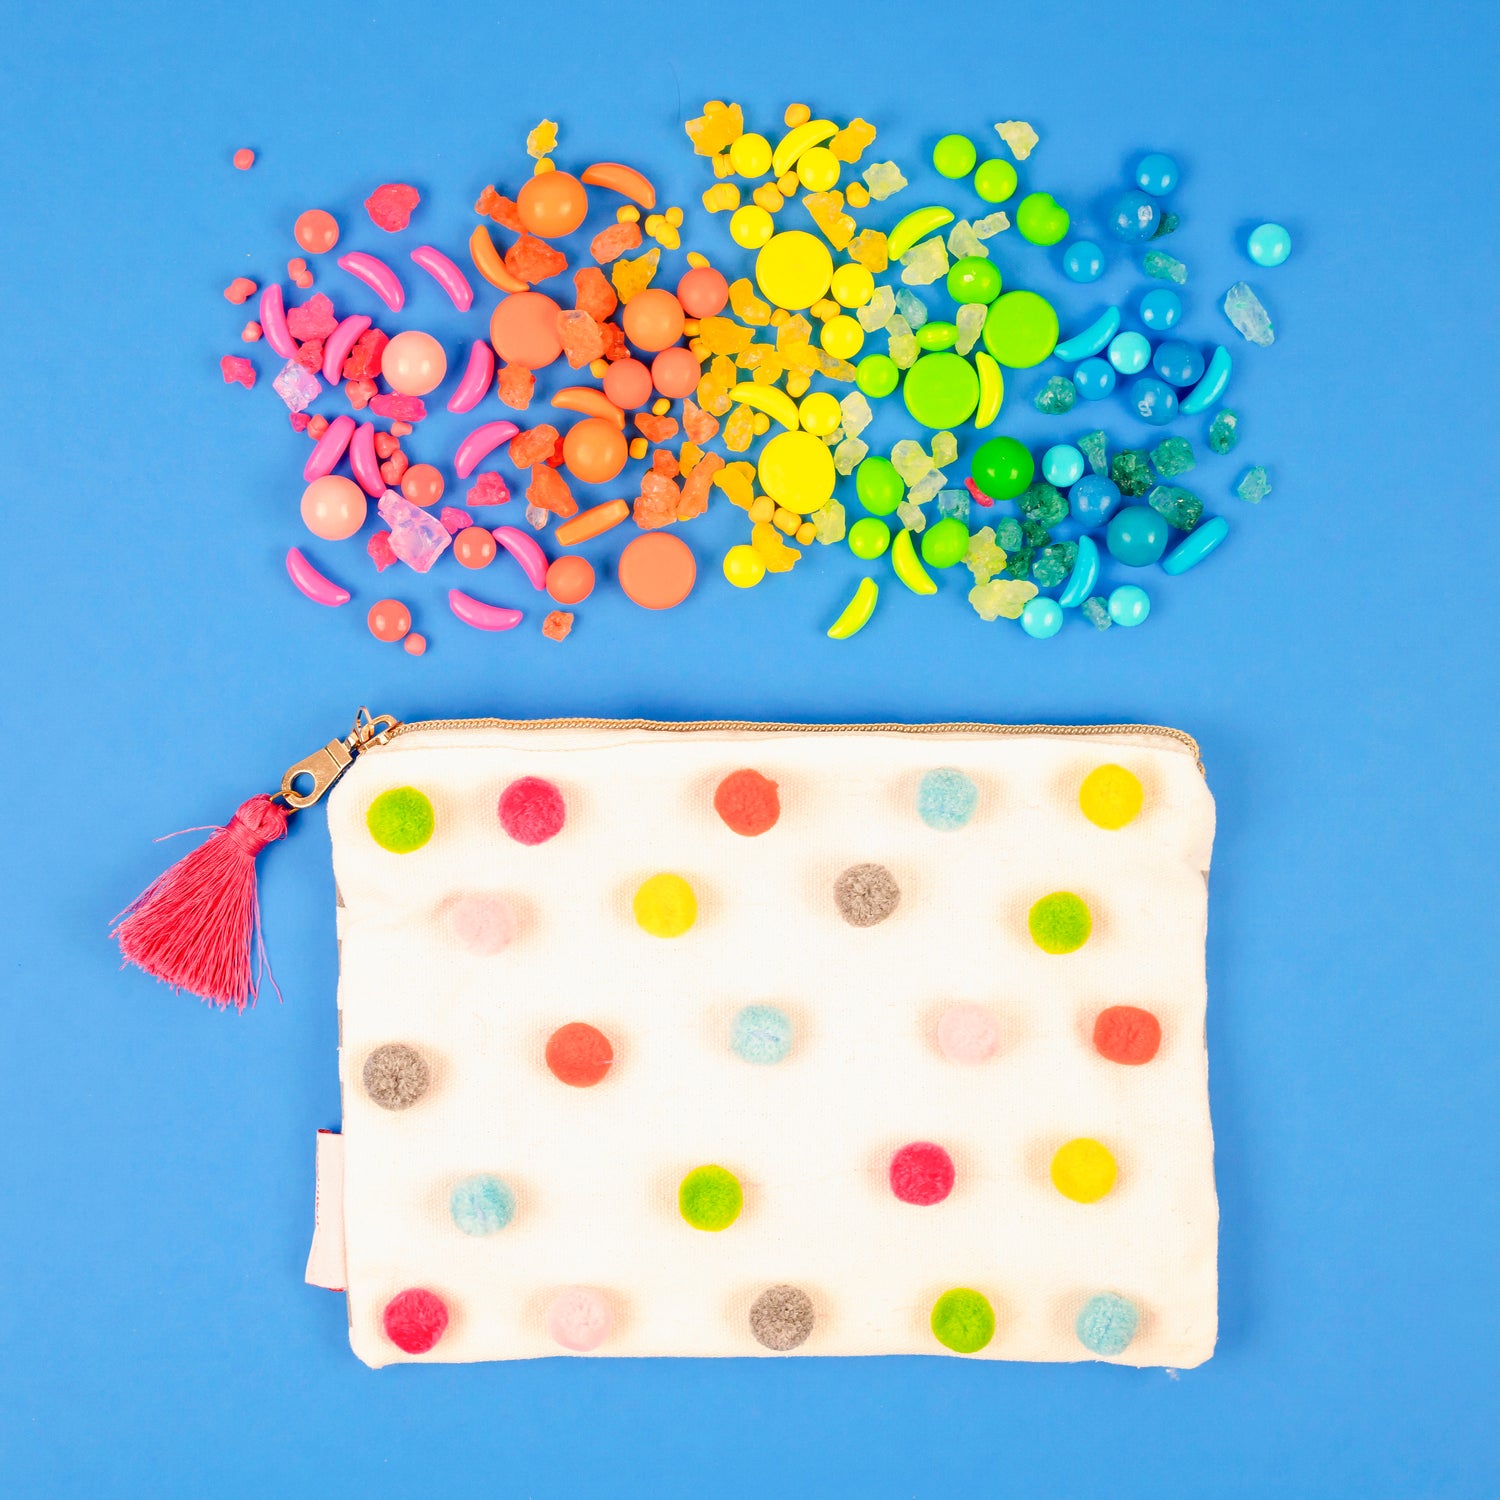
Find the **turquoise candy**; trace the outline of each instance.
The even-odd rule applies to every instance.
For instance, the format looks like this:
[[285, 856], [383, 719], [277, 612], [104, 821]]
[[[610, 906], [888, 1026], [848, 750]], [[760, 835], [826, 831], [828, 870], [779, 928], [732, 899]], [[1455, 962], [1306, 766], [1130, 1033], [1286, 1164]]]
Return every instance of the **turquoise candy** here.
[[1092, 1353], [1106, 1357], [1114, 1357], [1123, 1354], [1135, 1337], [1139, 1324], [1139, 1310], [1132, 1301], [1116, 1293], [1109, 1292], [1094, 1295], [1084, 1305], [1075, 1322], [1075, 1332], [1080, 1342]]
[[1157, 375], [1174, 387], [1182, 388], [1194, 385], [1204, 375], [1205, 365], [1202, 355], [1192, 346], [1181, 340], [1167, 340], [1158, 345], [1153, 356], [1152, 365]]
[[1151, 153], [1141, 159], [1136, 168], [1135, 177], [1137, 187], [1142, 191], [1155, 197], [1164, 196], [1176, 187], [1179, 176], [1178, 166], [1174, 158], [1163, 153]]
[[1069, 513], [1068, 500], [1050, 483], [1039, 481], [1030, 486], [1027, 491], [1018, 498], [1018, 507], [1026, 520], [1046, 528], [1055, 525], [1066, 519]]
[[995, 544], [1008, 553], [1015, 551], [1024, 545], [1025, 539], [1023, 527], [1018, 519], [1007, 516], [995, 521]]
[[498, 1177], [488, 1174], [480, 1174], [464, 1179], [452, 1189], [449, 1202], [451, 1219], [458, 1229], [470, 1236], [485, 1236], [501, 1231], [510, 1224], [515, 1214], [516, 1202], [512, 1189]]
[[1142, 299], [1139, 308], [1141, 320], [1147, 328], [1155, 332], [1165, 332], [1174, 327], [1181, 318], [1182, 310], [1181, 299], [1177, 293], [1165, 287], [1149, 291]]
[[1154, 377], [1144, 377], [1133, 381], [1129, 394], [1129, 402], [1140, 418], [1151, 425], [1161, 426], [1171, 422], [1176, 417], [1179, 405], [1176, 393], [1167, 383]]
[[1020, 617], [1021, 628], [1030, 636], [1037, 639], [1045, 639], [1056, 635], [1061, 628], [1064, 620], [1063, 612], [1057, 601], [1045, 596], [1036, 596], [1026, 602]]
[[1078, 550], [1077, 544], [1072, 542], [1046, 544], [1033, 556], [1032, 577], [1041, 588], [1055, 587], [1064, 582], [1070, 575], [1076, 562]]
[[1103, 631], [1108, 629], [1114, 624], [1109, 614], [1107, 598], [1096, 594], [1084, 601], [1080, 611], [1081, 615], [1098, 630]]
[[1202, 523], [1163, 559], [1161, 566], [1164, 572], [1174, 576], [1182, 574], [1195, 566], [1219, 547], [1228, 535], [1229, 527], [1224, 517], [1214, 517]]
[[923, 823], [936, 831], [955, 831], [967, 825], [977, 808], [979, 793], [975, 782], [963, 772], [952, 768], [941, 768], [924, 773], [917, 790], [917, 812]]
[[1088, 240], [1080, 240], [1068, 245], [1063, 256], [1063, 271], [1069, 280], [1079, 284], [1093, 283], [1103, 274], [1104, 262], [1102, 250], [1096, 243]]
[[1139, 332], [1129, 331], [1117, 335], [1109, 342], [1108, 355], [1109, 362], [1119, 374], [1127, 376], [1137, 375], [1148, 367], [1151, 357], [1151, 346], [1149, 340]]
[[1058, 444], [1047, 449], [1042, 460], [1042, 476], [1050, 483], [1062, 489], [1068, 488], [1083, 476], [1085, 467], [1084, 457], [1079, 449], [1070, 444]]
[[1146, 240], [1152, 238], [1158, 222], [1159, 208], [1149, 195], [1138, 190], [1132, 190], [1122, 195], [1111, 208], [1109, 216], [1110, 228], [1117, 238], [1129, 242]]
[[1133, 567], [1145, 567], [1157, 562], [1165, 551], [1170, 530], [1165, 519], [1147, 505], [1132, 505], [1117, 512], [1109, 522], [1106, 532], [1106, 544], [1111, 555], [1122, 564]]
[[1085, 535], [1078, 539], [1076, 555], [1072, 571], [1065, 587], [1058, 599], [1058, 604], [1065, 609], [1079, 607], [1090, 597], [1099, 576], [1101, 561], [1097, 545], [1091, 537]]
[[1118, 587], [1111, 592], [1108, 598], [1108, 609], [1112, 623], [1125, 627], [1132, 627], [1143, 623], [1150, 613], [1151, 606], [1149, 596], [1140, 586], [1127, 584]]
[[1096, 356], [1082, 361], [1073, 371], [1073, 382], [1080, 396], [1087, 400], [1102, 400], [1115, 389], [1116, 379], [1115, 371], [1107, 361]]
[[1038, 411], [1048, 415], [1061, 415], [1071, 410], [1078, 400], [1078, 391], [1073, 382], [1064, 376], [1054, 375], [1046, 382], [1033, 399], [1033, 405]]
[[1110, 462], [1110, 477], [1122, 495], [1137, 497], [1145, 495], [1153, 483], [1152, 467], [1149, 454], [1144, 450], [1126, 450], [1115, 455]]
[[1194, 415], [1203, 412], [1220, 400], [1228, 384], [1232, 368], [1232, 359], [1226, 348], [1220, 346], [1215, 348], [1204, 374], [1191, 391], [1180, 400], [1180, 409], [1183, 414]]
[[1053, 352], [1061, 359], [1068, 362], [1079, 360], [1097, 354], [1105, 348], [1119, 331], [1121, 315], [1118, 306], [1110, 306], [1095, 321], [1082, 331], [1056, 346]]
[[1191, 531], [1201, 519], [1203, 508], [1201, 499], [1190, 490], [1171, 484], [1157, 484], [1147, 493], [1147, 504], [1172, 525], [1184, 531]]
[[1268, 222], [1260, 225], [1251, 232], [1247, 245], [1247, 251], [1252, 261], [1260, 266], [1268, 268], [1279, 266], [1287, 260], [1291, 251], [1291, 238], [1289, 232], [1279, 224]]

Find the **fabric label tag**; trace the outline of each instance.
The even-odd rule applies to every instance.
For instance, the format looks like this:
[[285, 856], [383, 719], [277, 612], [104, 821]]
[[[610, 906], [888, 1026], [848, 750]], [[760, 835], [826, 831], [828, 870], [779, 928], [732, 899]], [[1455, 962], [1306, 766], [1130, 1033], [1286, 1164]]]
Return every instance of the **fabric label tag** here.
[[344, 1221], [344, 1142], [341, 1134], [327, 1130], [319, 1130], [316, 1140], [315, 1176], [315, 1225], [305, 1276], [308, 1284], [344, 1293], [347, 1284]]

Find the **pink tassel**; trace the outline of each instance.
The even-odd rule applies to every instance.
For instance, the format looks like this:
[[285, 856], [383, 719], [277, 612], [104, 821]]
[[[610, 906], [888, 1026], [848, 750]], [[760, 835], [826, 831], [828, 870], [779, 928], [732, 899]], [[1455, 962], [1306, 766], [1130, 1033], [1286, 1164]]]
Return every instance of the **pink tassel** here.
[[264, 968], [254, 859], [268, 844], [286, 836], [289, 812], [264, 794], [244, 801], [226, 827], [215, 829], [210, 838], [161, 875], [121, 915], [112, 931], [126, 960], [177, 989], [188, 991], [223, 1008], [232, 1004], [239, 1010], [258, 995], [260, 971]]

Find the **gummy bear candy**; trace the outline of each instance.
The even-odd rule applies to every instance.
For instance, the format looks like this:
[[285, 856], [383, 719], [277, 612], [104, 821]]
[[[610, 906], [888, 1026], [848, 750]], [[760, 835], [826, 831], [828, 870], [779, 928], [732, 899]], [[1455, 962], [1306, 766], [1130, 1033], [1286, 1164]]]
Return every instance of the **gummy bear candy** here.
[[1026, 602], [1038, 594], [1038, 588], [1030, 582], [996, 579], [974, 585], [968, 593], [969, 602], [982, 620], [991, 621], [1000, 618], [1015, 619], [1019, 617]]
[[722, 490], [734, 505], [748, 511], [753, 499], [753, 480], [756, 472], [754, 464], [742, 460], [728, 463], [714, 473], [713, 483]]
[[520, 221], [516, 204], [513, 200], [498, 193], [492, 185], [486, 185], [475, 205], [475, 211], [490, 218], [503, 227], [519, 233], [523, 227]]
[[372, 378], [366, 376], [347, 381], [344, 386], [344, 392], [354, 410], [364, 410], [372, 398], [377, 394], [378, 388]]
[[612, 262], [626, 251], [638, 248], [643, 240], [641, 228], [637, 222], [616, 222], [595, 235], [590, 244], [590, 252], [595, 261], [602, 265]]
[[695, 342], [701, 344], [704, 353], [714, 355], [736, 355], [747, 349], [753, 341], [754, 335], [752, 330], [724, 317], [712, 316], [700, 319]]
[[439, 521], [451, 535], [456, 535], [460, 531], [473, 525], [473, 518], [467, 511], [459, 507], [451, 506], [443, 506], [439, 513]]
[[737, 185], [727, 182], [719, 182], [705, 190], [702, 196], [703, 208], [710, 214], [735, 210], [740, 206], [741, 196]]
[[984, 584], [1005, 568], [1007, 560], [1006, 552], [996, 544], [996, 534], [993, 527], [986, 526], [972, 534], [962, 561], [972, 574], [976, 584]]
[[505, 254], [504, 261], [507, 270], [514, 276], [530, 284], [551, 278], [567, 269], [567, 260], [563, 254], [539, 238], [523, 233]]
[[838, 443], [833, 455], [836, 471], [846, 477], [854, 472], [859, 463], [868, 455], [868, 445], [860, 438], [850, 436]]
[[829, 148], [837, 160], [851, 164], [857, 161], [863, 152], [876, 138], [876, 128], [864, 119], [856, 117], [846, 126], [837, 132], [829, 142]]
[[656, 443], [665, 442], [678, 433], [678, 422], [673, 418], [665, 416], [656, 416], [648, 412], [637, 413], [634, 419], [636, 427], [649, 442]]
[[847, 245], [847, 252], [854, 261], [862, 265], [873, 274], [884, 272], [889, 266], [886, 234], [876, 229], [866, 228], [853, 237]]
[[305, 302], [286, 310], [287, 327], [293, 338], [300, 341], [326, 337], [334, 331], [338, 323], [331, 300], [325, 294], [316, 293]]
[[743, 134], [743, 112], [738, 104], [727, 105], [720, 101], [710, 101], [704, 105], [703, 116], [685, 121], [685, 130], [693, 144], [695, 155], [715, 156], [724, 151]]
[[497, 396], [502, 403], [514, 410], [524, 411], [528, 408], [535, 389], [535, 378], [531, 370], [521, 366], [506, 363], [501, 366], [497, 380]]
[[760, 556], [768, 572], [777, 573], [790, 571], [802, 555], [796, 549], [787, 545], [773, 524], [758, 521], [752, 528], [751, 545]]
[[536, 160], [545, 157], [556, 148], [558, 127], [556, 122], [544, 119], [528, 133], [526, 140], [526, 149], [528, 154]]
[[722, 435], [725, 447], [730, 451], [743, 452], [748, 449], [754, 436], [753, 414], [750, 408], [741, 402], [736, 407], [725, 422]]
[[610, 282], [596, 266], [581, 268], [574, 274], [575, 292], [575, 307], [579, 310], [585, 312], [598, 323], [602, 323], [612, 316], [618, 306], [618, 298]]
[[1009, 147], [1017, 160], [1026, 160], [1039, 140], [1038, 134], [1028, 122], [1011, 120], [998, 123], [994, 127], [1003, 140]]
[[832, 499], [812, 515], [811, 519], [815, 527], [815, 538], [821, 544], [828, 545], [844, 540], [846, 533], [846, 513], [843, 504], [836, 499]]
[[632, 260], [618, 260], [611, 270], [611, 280], [622, 304], [628, 303], [632, 298], [651, 284], [660, 261], [660, 248], [653, 248], [644, 254]]
[[420, 193], [409, 184], [389, 183], [378, 187], [365, 201], [364, 205], [371, 220], [379, 227], [389, 233], [407, 229], [413, 211], [420, 201]]
[[684, 481], [676, 513], [677, 519], [685, 521], [695, 518], [707, 509], [711, 484], [716, 471], [723, 466], [724, 460], [715, 454], [706, 454]]
[[566, 483], [555, 470], [544, 462], [531, 467], [531, 483], [525, 493], [529, 503], [565, 519], [575, 514], [578, 507]]
[[560, 311], [556, 319], [559, 340], [570, 367], [578, 369], [603, 356], [604, 336], [599, 323], [586, 311], [572, 309]]
[[813, 220], [835, 250], [842, 250], [849, 245], [857, 227], [854, 219], [843, 212], [844, 196], [840, 191], [805, 193], [803, 202]]
[[907, 186], [907, 180], [893, 160], [881, 163], [873, 163], [864, 170], [862, 176], [872, 198], [877, 201], [882, 201]]
[[753, 327], [765, 326], [769, 322], [771, 311], [770, 305], [756, 296], [752, 284], [748, 278], [741, 278], [731, 283], [729, 289], [730, 306], [735, 315], [744, 323]]
[[700, 445], [709, 441], [718, 434], [720, 424], [717, 418], [702, 410], [691, 398], [686, 398], [683, 404], [682, 426], [686, 437], [694, 443]]

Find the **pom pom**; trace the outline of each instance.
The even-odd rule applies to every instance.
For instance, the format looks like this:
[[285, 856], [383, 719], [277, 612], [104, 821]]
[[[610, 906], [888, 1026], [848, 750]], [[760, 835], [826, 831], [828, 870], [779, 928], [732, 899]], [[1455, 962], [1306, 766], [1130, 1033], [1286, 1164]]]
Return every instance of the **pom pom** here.
[[638, 924], [646, 933], [659, 938], [674, 938], [685, 934], [695, 924], [697, 913], [696, 897], [689, 883], [679, 875], [662, 872], [647, 879], [638, 889], [633, 899], [633, 911]]
[[1099, 1141], [1089, 1138], [1078, 1138], [1066, 1143], [1055, 1153], [1050, 1170], [1051, 1180], [1060, 1193], [1074, 1202], [1085, 1204], [1099, 1201], [1112, 1190], [1117, 1178], [1117, 1165], [1111, 1152]]
[[897, 908], [900, 898], [899, 886], [891, 873], [885, 866], [875, 863], [865, 863], [850, 867], [842, 872], [835, 882], [834, 895], [839, 914], [852, 926], [863, 928], [874, 926], [887, 919]]
[[740, 1214], [743, 1204], [742, 1188], [736, 1176], [720, 1165], [706, 1165], [694, 1169], [682, 1179], [679, 1189], [679, 1208], [682, 1218], [695, 1229], [711, 1232], [720, 1232], [733, 1224]]
[[362, 1074], [362, 1081], [368, 1095], [380, 1107], [393, 1111], [405, 1110], [420, 1100], [428, 1090], [430, 1083], [430, 1070], [424, 1057], [415, 1049], [403, 1043], [388, 1043], [376, 1048], [366, 1060]]
[[367, 811], [366, 822], [372, 837], [380, 847], [397, 854], [410, 853], [424, 846], [432, 836], [435, 824], [434, 809], [429, 799], [418, 789], [407, 786], [387, 790], [375, 798]]
[[917, 813], [928, 827], [938, 831], [954, 831], [962, 828], [971, 820], [978, 803], [978, 788], [972, 779], [961, 771], [949, 767], [928, 771], [920, 780], [917, 795]]
[[1056, 892], [1040, 898], [1029, 910], [1028, 925], [1033, 941], [1045, 952], [1056, 955], [1071, 953], [1082, 947], [1089, 937], [1091, 930], [1091, 918], [1088, 906], [1079, 896], [1069, 892]]
[[983, 1006], [968, 1003], [950, 1006], [939, 1019], [937, 1027], [937, 1044], [944, 1057], [955, 1063], [972, 1064], [988, 1061], [997, 1052], [1000, 1040], [999, 1026], [993, 1014]]
[[478, 956], [492, 956], [504, 950], [514, 939], [517, 928], [516, 914], [509, 901], [498, 895], [470, 894], [456, 898], [449, 907], [447, 917], [454, 940], [464, 950]]
[[388, 1302], [383, 1312], [383, 1323], [386, 1335], [397, 1347], [410, 1354], [420, 1354], [430, 1351], [443, 1336], [449, 1321], [448, 1311], [445, 1302], [433, 1292], [418, 1287], [400, 1292]]
[[516, 1205], [514, 1192], [503, 1180], [491, 1174], [482, 1173], [466, 1178], [453, 1188], [449, 1199], [450, 1214], [456, 1227], [466, 1235], [478, 1237], [494, 1234], [506, 1228], [513, 1221]]
[[752, 769], [742, 769], [729, 774], [719, 784], [714, 795], [715, 810], [729, 829], [742, 836], [755, 837], [769, 830], [779, 820], [780, 810], [777, 783]]
[[1138, 816], [1143, 806], [1144, 792], [1141, 782], [1133, 773], [1116, 764], [1106, 764], [1095, 769], [1086, 776], [1080, 788], [1079, 801], [1081, 811], [1094, 825], [1107, 830], [1117, 830], [1126, 826]]
[[812, 1332], [815, 1321], [813, 1305], [807, 1294], [798, 1287], [783, 1284], [771, 1287], [760, 1293], [750, 1308], [749, 1323], [752, 1334], [763, 1347], [779, 1352], [787, 1352], [802, 1345]]
[[601, 1345], [613, 1329], [613, 1312], [607, 1296], [594, 1288], [571, 1287], [560, 1292], [554, 1300], [548, 1314], [548, 1328], [553, 1339], [564, 1348], [587, 1353]]
[[1135, 1337], [1140, 1321], [1139, 1309], [1132, 1300], [1115, 1293], [1101, 1293], [1090, 1298], [1080, 1312], [1075, 1324], [1075, 1331], [1081, 1343], [1091, 1352], [1104, 1357], [1113, 1357], [1122, 1354]]
[[510, 783], [501, 794], [498, 806], [499, 819], [506, 833], [515, 841], [528, 846], [539, 845], [556, 836], [565, 824], [566, 806], [561, 792], [553, 783], [537, 777], [527, 776]]
[[1113, 1062], [1128, 1065], [1142, 1065], [1152, 1060], [1159, 1050], [1161, 1039], [1160, 1023], [1151, 1012], [1137, 1007], [1123, 1005], [1110, 1007], [1100, 1012], [1096, 1019], [1093, 1034], [1093, 1042], [1100, 1055]]
[[955, 1180], [955, 1167], [950, 1155], [943, 1147], [931, 1142], [914, 1142], [904, 1146], [893, 1155], [889, 1168], [889, 1179], [892, 1192], [902, 1202], [919, 1206], [929, 1206], [945, 1200], [952, 1191]]
[[586, 1088], [597, 1084], [607, 1076], [614, 1058], [612, 1046], [605, 1033], [586, 1023], [573, 1022], [554, 1030], [546, 1045], [545, 1060], [549, 1069], [560, 1082], [573, 1087]]
[[745, 1061], [762, 1065], [778, 1063], [786, 1058], [792, 1048], [793, 1028], [790, 1017], [777, 1007], [766, 1005], [751, 1005], [742, 1009], [735, 1017], [731, 1032], [731, 1049], [736, 1056]]
[[992, 1339], [995, 1329], [995, 1316], [992, 1306], [983, 1294], [970, 1288], [954, 1288], [943, 1293], [934, 1304], [931, 1315], [931, 1326], [934, 1336], [947, 1348], [958, 1353], [975, 1353], [984, 1348]]

